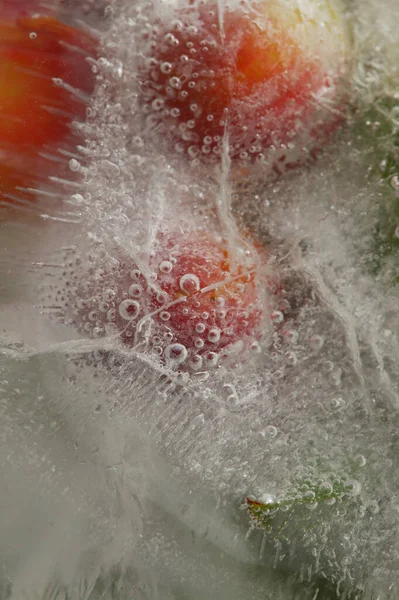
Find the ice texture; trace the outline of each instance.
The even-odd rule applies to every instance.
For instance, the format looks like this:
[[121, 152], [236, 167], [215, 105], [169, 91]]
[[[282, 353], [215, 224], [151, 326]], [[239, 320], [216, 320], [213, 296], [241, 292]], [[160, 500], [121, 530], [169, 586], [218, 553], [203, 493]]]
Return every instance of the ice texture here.
[[[102, 44], [101, 58], [91, 62], [99, 80], [85, 123], [76, 123], [88, 142], [68, 158], [72, 181], [62, 181], [58, 199], [43, 194], [34, 209], [43, 219], [1, 223], [0, 300], [1, 346], [0, 350], [1, 598], [172, 600], [333, 600], [394, 600], [399, 594], [398, 494], [399, 490], [398, 451], [399, 399], [398, 288], [391, 284], [396, 255], [389, 255], [378, 273], [370, 267], [380, 206], [388, 193], [395, 197], [398, 191], [375, 175], [375, 154], [391, 152], [391, 136], [378, 137], [379, 121], [368, 118], [369, 107], [381, 110], [381, 98], [397, 96], [399, 5], [393, 0], [348, 0], [344, 8], [353, 39], [353, 62], [344, 95], [350, 96], [349, 120], [316, 161], [278, 177], [270, 173], [234, 179], [226, 139], [222, 165], [209, 167], [174, 156], [143, 127], [136, 67], [141, 58], [137, 34], [173, 8], [172, 3], [114, 0], [96, 13], [91, 3], [69, 6], [69, 18], [98, 29]], [[88, 301], [107, 273], [119, 273], [131, 262], [144, 280], [130, 284], [153, 289], [158, 285], [149, 267], [160, 232], [176, 227], [185, 233], [178, 249], [184, 252], [184, 241], [200, 227], [226, 239], [232, 256], [240, 257], [237, 241], [245, 228], [264, 250], [253, 271], [263, 304], [264, 333], [227, 360], [192, 370], [160, 360], [156, 348], [162, 347], [163, 326], [150, 318], [138, 344], [125, 343], [118, 329], [104, 329], [103, 319], [86, 311]], [[264, 527], [250, 518], [247, 497], [266, 505], [281, 502]], [[269, 289], [272, 278], [279, 280], [284, 302]], [[395, 114], [385, 115], [396, 133]], [[113, 308], [112, 292], [103, 313]]]

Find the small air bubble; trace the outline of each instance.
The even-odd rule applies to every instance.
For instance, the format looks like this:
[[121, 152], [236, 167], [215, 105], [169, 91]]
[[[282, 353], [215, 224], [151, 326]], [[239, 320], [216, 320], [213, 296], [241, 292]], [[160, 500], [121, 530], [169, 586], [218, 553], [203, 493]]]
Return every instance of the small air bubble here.
[[79, 172], [81, 168], [80, 162], [75, 159], [71, 159], [69, 162], [69, 167], [72, 172]]
[[271, 313], [271, 318], [273, 322], [273, 323], [277, 324], [281, 323], [284, 319], [284, 316], [282, 312], [276, 310]]
[[344, 485], [346, 493], [351, 496], [357, 496], [360, 494], [362, 487], [360, 483], [358, 481], [354, 480], [347, 480]]
[[165, 311], [162, 311], [160, 314], [160, 319], [163, 321], [167, 321], [169, 320], [171, 316], [169, 312]]
[[181, 81], [178, 77], [174, 76], [175, 77], [171, 77], [169, 81], [170, 86], [175, 89], [181, 89]]
[[260, 342], [254, 341], [250, 344], [250, 348], [251, 352], [256, 353], [260, 353], [261, 351], [261, 347], [259, 343]]
[[268, 437], [273, 438], [275, 438], [278, 432], [277, 428], [274, 426], [270, 425], [265, 428], [265, 433]]
[[151, 105], [153, 109], [153, 110], [158, 111], [162, 109], [164, 105], [164, 100], [158, 98], [154, 100], [153, 101]]
[[220, 330], [217, 328], [212, 328], [209, 330], [208, 337], [208, 341], [210, 341], [212, 343], [216, 343], [220, 340], [221, 334]]
[[201, 368], [202, 368], [203, 361], [202, 357], [198, 355], [194, 355], [191, 359], [189, 365], [190, 363], [190, 367], [194, 370], [198, 370]]
[[312, 335], [309, 340], [309, 344], [312, 351], [315, 352], [319, 352], [323, 346], [325, 340], [323, 336], [317, 335]]
[[165, 355], [168, 361], [174, 364], [181, 364], [186, 360], [188, 355], [186, 347], [184, 345], [177, 343], [167, 346], [165, 351]]
[[129, 292], [129, 296], [136, 297], [140, 297], [143, 291], [141, 286], [137, 284], [133, 284], [129, 287], [128, 294]]
[[107, 301], [111, 301], [115, 298], [116, 294], [117, 293], [113, 290], [109, 288], [103, 292], [103, 300], [107, 302]]
[[206, 365], [209, 367], [214, 367], [217, 365], [219, 358], [219, 354], [218, 354], [214, 352], [210, 352], [206, 354], [205, 359]]
[[31, 40], [32, 39], [33, 40], [37, 38], [37, 36], [36, 32], [30, 32], [29, 36]]
[[283, 338], [285, 342], [294, 345], [298, 342], [299, 335], [297, 330], [285, 330], [283, 334]]
[[115, 318], [116, 314], [116, 310], [112, 308], [107, 313], [107, 317], [108, 321], [113, 321]]
[[167, 274], [171, 272], [173, 268], [173, 264], [169, 261], [162, 261], [159, 266], [159, 269], [162, 273]]
[[171, 73], [173, 68], [173, 66], [172, 64], [168, 62], [165, 62], [161, 64], [160, 69], [162, 73], [167, 74]]
[[140, 311], [140, 304], [134, 300], [126, 299], [121, 302], [119, 306], [119, 313], [122, 318], [129, 321], [136, 319]]
[[325, 494], [331, 494], [333, 491], [333, 487], [330, 482], [326, 481], [324, 482], [323, 482], [319, 485], [319, 489], [320, 493]]
[[297, 357], [295, 353], [293, 352], [287, 352], [285, 356], [286, 356], [287, 363], [292, 366], [295, 366], [297, 363]]
[[206, 327], [205, 324], [202, 323], [198, 323], [195, 328], [197, 333], [202, 333], [204, 332]]
[[364, 467], [366, 464], [367, 462], [366, 457], [360, 454], [356, 456], [355, 460], [359, 467]]
[[192, 274], [186, 274], [181, 277], [179, 284], [180, 288], [185, 294], [190, 295], [199, 291], [200, 289], [200, 283], [199, 279], [196, 275]]

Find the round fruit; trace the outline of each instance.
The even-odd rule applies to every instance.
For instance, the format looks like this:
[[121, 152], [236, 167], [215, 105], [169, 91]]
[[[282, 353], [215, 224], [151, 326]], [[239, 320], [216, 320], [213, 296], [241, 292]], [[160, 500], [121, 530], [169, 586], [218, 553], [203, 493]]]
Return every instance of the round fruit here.
[[193, 370], [216, 366], [220, 359], [237, 361], [237, 356], [245, 350], [258, 350], [263, 331], [264, 300], [258, 287], [259, 255], [256, 249], [241, 239], [234, 240], [234, 254], [230, 249], [226, 241], [212, 236], [208, 232], [176, 229], [158, 234], [150, 257], [139, 256], [132, 258], [121, 253], [113, 265], [95, 268], [81, 276], [87, 282], [63, 294], [66, 305], [62, 312], [72, 319], [81, 331], [94, 337], [115, 335], [127, 346], [151, 351], [161, 362], [169, 366], [187, 366]]
[[81, 140], [71, 128], [71, 121], [85, 118], [87, 99], [94, 87], [94, 77], [86, 56], [95, 56], [96, 42], [88, 35], [51, 17], [41, 16], [0, 21], [0, 199], [3, 200], [18, 193], [18, 187], [28, 188], [38, 186], [45, 177], [59, 175], [60, 155], [57, 160], [54, 156], [60, 147], [72, 151]]
[[343, 89], [341, 82], [347, 67], [347, 41], [346, 28], [338, 6], [330, 0], [304, 2], [299, 6], [296, 0], [259, 0], [250, 4], [233, 2], [227, 5], [208, 2], [177, 9], [143, 36], [148, 53], [138, 73], [142, 105], [147, 127], [166, 136], [176, 152], [195, 158], [217, 161], [227, 144], [231, 158], [249, 163], [256, 159], [289, 164], [302, 159], [322, 144], [330, 133], [342, 119]]

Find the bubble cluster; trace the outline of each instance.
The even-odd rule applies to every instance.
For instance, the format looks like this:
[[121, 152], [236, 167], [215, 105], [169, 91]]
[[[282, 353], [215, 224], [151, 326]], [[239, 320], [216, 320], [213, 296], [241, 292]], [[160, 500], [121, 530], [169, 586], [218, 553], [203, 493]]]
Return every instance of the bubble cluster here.
[[[130, 258], [119, 252], [119, 260], [105, 256], [100, 269], [84, 263], [80, 266], [75, 285], [65, 287], [63, 294], [63, 305], [64, 320], [70, 319], [85, 335], [98, 339], [109, 337], [133, 350], [137, 347], [141, 352], [146, 351], [152, 359], [171, 369], [177, 367], [193, 372], [216, 369], [225, 359], [231, 362], [245, 359], [245, 353], [260, 353], [263, 328], [264, 304], [258, 286], [256, 268], [257, 253], [244, 253], [239, 263], [230, 260], [226, 245], [204, 232], [191, 232], [187, 235], [175, 230], [159, 235], [149, 257]], [[241, 288], [237, 294], [237, 282]]]
[[[338, 19], [333, 20], [322, 2], [318, 8], [319, 14], [301, 14], [301, 20], [294, 14], [286, 19], [281, 10], [277, 18], [278, 2], [267, 3], [260, 1], [252, 7], [233, 8], [226, 6], [223, 13], [223, 37], [221, 33], [220, 12], [216, 4], [196, 5], [175, 11], [181, 19], [175, 20], [173, 12], [162, 20], [158, 19], [151, 36], [145, 31], [143, 43], [143, 58], [139, 73], [140, 100], [147, 126], [168, 139], [175, 152], [197, 161], [218, 162], [223, 152], [227, 132], [229, 140], [229, 153], [233, 159], [246, 163], [265, 163], [273, 157], [279, 168], [305, 157], [302, 147], [305, 142], [310, 146], [318, 143], [318, 138], [325, 138], [339, 121], [333, 110], [323, 110], [323, 102], [342, 107], [342, 100], [336, 83], [344, 70], [347, 47], [343, 23]], [[304, 27], [310, 39], [318, 39], [317, 51], [321, 59], [316, 65], [303, 50]]]

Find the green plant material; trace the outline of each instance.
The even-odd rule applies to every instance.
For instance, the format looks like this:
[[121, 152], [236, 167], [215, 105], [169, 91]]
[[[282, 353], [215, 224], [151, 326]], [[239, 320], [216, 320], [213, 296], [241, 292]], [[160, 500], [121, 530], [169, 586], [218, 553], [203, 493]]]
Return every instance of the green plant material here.
[[[331, 475], [332, 471], [323, 459], [318, 459], [308, 476], [295, 478], [291, 488], [279, 498], [267, 500], [258, 500], [252, 497], [247, 497], [245, 503], [252, 525], [266, 532], [273, 533], [277, 538], [292, 519], [295, 513], [299, 516], [299, 511], [302, 507], [312, 510], [320, 505], [332, 506], [339, 502], [353, 500], [359, 495], [362, 486], [354, 477], [361, 466], [358, 461], [344, 461], [346, 469], [341, 476]], [[297, 525], [310, 528], [310, 524], [299, 517]]]
[[368, 180], [377, 184], [378, 197], [378, 207], [376, 213], [376, 222], [371, 238], [371, 244], [367, 262], [369, 270], [373, 275], [377, 276], [388, 267], [387, 281], [390, 286], [399, 283], [399, 93], [376, 99], [371, 107], [358, 111], [354, 118], [353, 135], [360, 145], [361, 150], [370, 161], [368, 171]]

